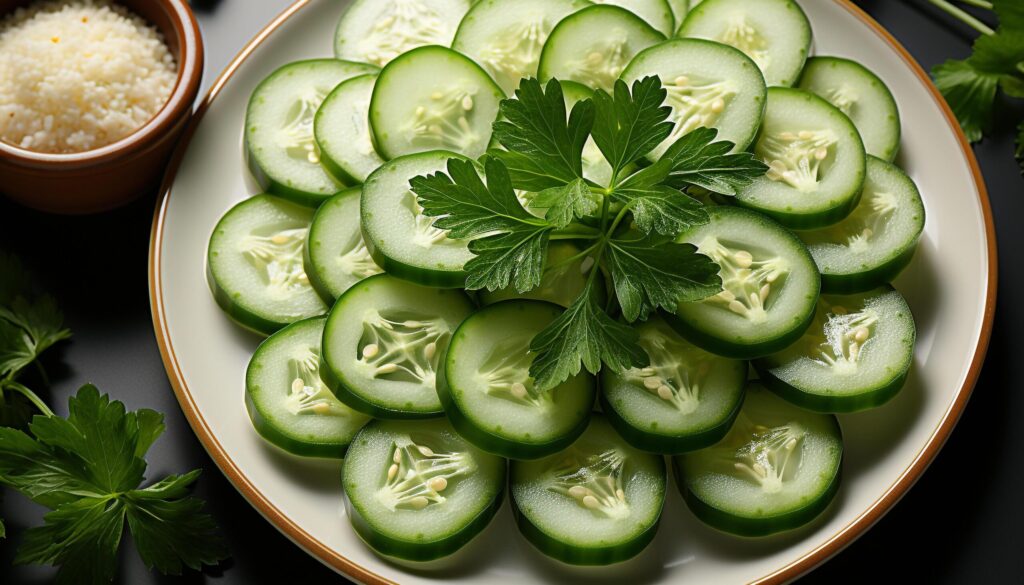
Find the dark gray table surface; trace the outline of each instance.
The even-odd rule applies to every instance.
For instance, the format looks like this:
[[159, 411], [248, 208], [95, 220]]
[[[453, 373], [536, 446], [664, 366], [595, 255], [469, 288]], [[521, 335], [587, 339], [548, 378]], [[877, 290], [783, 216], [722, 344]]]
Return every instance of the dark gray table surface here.
[[[150, 452], [150, 477], [197, 468], [206, 470], [196, 489], [223, 528], [233, 556], [219, 567], [173, 579], [149, 573], [129, 545], [121, 554], [119, 584], [187, 583], [260, 584], [283, 580], [306, 584], [344, 582], [289, 541], [250, 507], [220, 473], [191, 431], [173, 395], [160, 360], [150, 320], [147, 287], [147, 254], [154, 197], [150, 195], [123, 209], [97, 217], [67, 218], [37, 214], [0, 199], [0, 248], [19, 254], [45, 287], [58, 298], [75, 336], [46, 359], [53, 385], [45, 395], [58, 412], [66, 412], [66, 398], [82, 384], [90, 381], [132, 408], [149, 407], [166, 413], [168, 431]], [[957, 583], [1024, 583], [1024, 556], [1020, 549], [1020, 528], [1024, 523], [1021, 487], [1024, 483], [1024, 426], [1018, 417], [1024, 413], [1024, 374], [1019, 329], [1024, 319], [1024, 267], [1015, 254], [1024, 243], [1024, 183], [1012, 158], [1013, 122], [1024, 114], [1019, 104], [999, 103], [995, 135], [975, 148], [991, 194], [1001, 253], [999, 303], [991, 346], [980, 382], [961, 421], [942, 453], [905, 499], [855, 544], [803, 579], [804, 583], [886, 582]], [[866, 0], [860, 4], [894, 34], [925, 67], [968, 54], [972, 34], [965, 27], [955, 26], [922, 1]], [[288, 4], [288, 0], [193, 0], [207, 47], [206, 86], [251, 36]], [[0, 542], [0, 583], [33, 584], [51, 582], [52, 569], [10, 566], [25, 527], [39, 524], [43, 510], [15, 494], [7, 494], [0, 507], [0, 517], [6, 518], [9, 539]]]

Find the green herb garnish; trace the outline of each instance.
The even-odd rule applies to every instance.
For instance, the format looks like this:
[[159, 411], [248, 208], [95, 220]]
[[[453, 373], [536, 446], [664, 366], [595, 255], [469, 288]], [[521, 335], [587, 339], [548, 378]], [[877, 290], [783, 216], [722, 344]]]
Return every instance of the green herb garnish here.
[[[112, 401], [89, 384], [69, 400], [69, 417], [59, 417], [19, 379], [34, 366], [46, 380], [38, 359], [46, 349], [71, 336], [52, 296], [33, 297], [29, 278], [15, 257], [0, 253], [0, 483], [50, 509], [43, 526], [27, 529], [15, 563], [59, 565], [57, 584], [108, 584], [115, 574], [117, 554], [126, 521], [140, 555], [147, 566], [166, 574], [180, 574], [184, 566], [197, 569], [206, 564], [214, 564], [226, 557], [226, 548], [211, 517], [202, 511], [202, 502], [187, 493], [200, 474], [198, 470], [179, 476], [173, 474], [143, 489], [146, 452], [164, 430], [163, 415], [149, 409], [127, 412], [122, 402]], [[5, 533], [0, 523], [0, 538]]]
[[[973, 54], [965, 60], [950, 60], [934, 68], [932, 72], [935, 82], [956, 115], [968, 139], [976, 143], [991, 129], [996, 98], [1000, 90], [1011, 98], [1024, 98], [1024, 5], [1018, 0], [973, 0], [964, 3], [994, 11], [1000, 25], [995, 30], [947, 0], [929, 0], [934, 5], [978, 31], [981, 35], [973, 44]], [[1022, 121], [1017, 138], [1016, 157], [1024, 173], [1024, 123]]]
[[[503, 100], [493, 134], [504, 149], [492, 149], [483, 160], [484, 182], [472, 162], [450, 159], [446, 172], [413, 178], [410, 183], [426, 215], [438, 218], [432, 224], [455, 238], [472, 238], [468, 247], [475, 257], [466, 263], [466, 289], [498, 290], [511, 286], [522, 294], [538, 286], [546, 270], [547, 246], [552, 239], [583, 241], [584, 251], [571, 261], [588, 255], [594, 263], [583, 291], [567, 311], [533, 339], [530, 349], [537, 354], [529, 371], [539, 389], [551, 389], [584, 368], [595, 375], [604, 365], [618, 372], [647, 364], [647, 359], [630, 324], [658, 309], [674, 312], [679, 302], [705, 298], [722, 290], [717, 266], [692, 245], [674, 242], [682, 231], [709, 221], [703, 205], [686, 192], [695, 187], [728, 196], [768, 170], [749, 153], [733, 153], [734, 144], [716, 140], [717, 130], [702, 128], [686, 134], [669, 147], [661, 159], [636, 172], [636, 164], [666, 140], [673, 128], [660, 79], [650, 76], [631, 85], [617, 81], [612, 96], [600, 89], [567, 112], [560, 82], [552, 80], [544, 87], [535, 79], [523, 79], [514, 99]], [[613, 170], [608, 185], [599, 185], [583, 177], [582, 150], [591, 136]], [[608, 307], [598, 305], [594, 289], [608, 282], [614, 295]]]

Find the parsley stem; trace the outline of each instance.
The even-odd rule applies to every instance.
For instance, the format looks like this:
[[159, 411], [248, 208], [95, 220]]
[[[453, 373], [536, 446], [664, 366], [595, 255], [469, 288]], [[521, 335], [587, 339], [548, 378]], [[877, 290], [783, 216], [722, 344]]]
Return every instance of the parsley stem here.
[[575, 225], [570, 228], [555, 231], [551, 233], [549, 239], [554, 240], [583, 239], [597, 239], [601, 237], [602, 232], [590, 227], [579, 225]]
[[13, 380], [8, 382], [4, 385], [7, 389], [14, 390], [20, 393], [31, 402], [33, 403], [40, 412], [47, 416], [55, 416], [55, 414], [33, 391], [21, 384]]
[[992, 10], [994, 7], [993, 3], [987, 0], [960, 0], [961, 3], [971, 6], [985, 9]]
[[993, 35], [995, 31], [983, 22], [947, 0], [928, 0], [931, 4], [979, 32], [986, 35]]
[[614, 219], [610, 228], [606, 233], [606, 237], [610, 237], [615, 231], [618, 226], [625, 217], [625, 216], [631, 209], [635, 200], [633, 200], [623, 206]]

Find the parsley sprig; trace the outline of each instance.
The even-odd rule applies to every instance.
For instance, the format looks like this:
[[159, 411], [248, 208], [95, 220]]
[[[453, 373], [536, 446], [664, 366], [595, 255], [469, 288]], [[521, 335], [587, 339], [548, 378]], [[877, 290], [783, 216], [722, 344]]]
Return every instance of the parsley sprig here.
[[[688, 193], [695, 188], [729, 196], [768, 170], [749, 153], [734, 153], [734, 144], [716, 140], [718, 131], [702, 127], [681, 137], [652, 165], [639, 164], [672, 133], [671, 109], [664, 104], [667, 93], [658, 77], [646, 77], [630, 86], [619, 80], [611, 94], [599, 90], [567, 111], [560, 81], [523, 80], [514, 98], [503, 101], [493, 135], [502, 148], [491, 149], [482, 161], [483, 179], [476, 162], [451, 159], [445, 172], [412, 178], [410, 183], [426, 215], [436, 218], [432, 224], [455, 238], [468, 239], [473, 258], [465, 265], [467, 290], [512, 288], [521, 294], [539, 286], [546, 271], [558, 267], [546, 265], [548, 243], [553, 240], [579, 241], [584, 251], [570, 260], [590, 257], [594, 262], [583, 290], [568, 309], [532, 340], [530, 350], [536, 354], [529, 371], [539, 389], [548, 390], [584, 369], [595, 374], [604, 366], [618, 372], [647, 365], [647, 358], [630, 323], [644, 319], [658, 309], [674, 313], [680, 301], [703, 299], [722, 290], [717, 266], [692, 245], [675, 241], [683, 231], [709, 221], [705, 207]], [[585, 177], [582, 152], [590, 137], [613, 169], [608, 184], [600, 185]], [[610, 288], [611, 302], [602, 307], [595, 292], [600, 287]]]
[[[203, 511], [202, 501], [188, 495], [189, 487], [198, 479], [199, 470], [182, 475], [170, 475], [144, 488], [147, 451], [164, 430], [163, 415], [147, 409], [132, 412], [88, 384], [69, 400], [69, 417], [59, 417], [21, 379], [34, 368], [46, 379], [39, 359], [43, 352], [71, 335], [52, 296], [33, 296], [30, 278], [16, 258], [0, 252], [0, 483], [50, 509], [42, 526], [27, 529], [14, 562], [59, 565], [57, 584], [103, 584], [111, 582], [116, 568], [117, 553], [126, 525], [146, 566], [166, 574], [180, 574], [184, 567], [198, 569], [226, 558], [226, 548], [211, 517]], [[0, 522], [0, 538], [5, 534]]]
[[[1000, 91], [1012, 98], [1024, 99], [1024, 4], [1019, 0], [970, 0], [963, 3], [993, 11], [999, 22], [998, 28], [994, 29], [948, 0], [928, 0], [934, 5], [981, 33], [974, 44], [972, 56], [963, 60], [950, 60], [932, 69], [935, 82], [956, 115], [968, 139], [972, 142], [978, 142], [992, 127], [996, 97]], [[1024, 174], [1024, 119], [1017, 128], [1016, 157]]]

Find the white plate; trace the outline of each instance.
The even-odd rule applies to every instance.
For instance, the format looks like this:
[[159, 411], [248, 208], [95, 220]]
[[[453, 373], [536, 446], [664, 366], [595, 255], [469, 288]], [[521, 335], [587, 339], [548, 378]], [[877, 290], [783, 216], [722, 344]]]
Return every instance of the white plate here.
[[846, 446], [843, 485], [832, 507], [809, 527], [775, 538], [748, 541], [717, 533], [694, 520], [671, 485], [661, 525], [654, 543], [636, 559], [613, 568], [594, 570], [571, 569], [540, 556], [518, 535], [506, 506], [486, 531], [444, 568], [408, 570], [375, 557], [357, 538], [344, 515], [338, 464], [297, 460], [266, 445], [253, 431], [243, 404], [243, 373], [258, 339], [233, 325], [220, 311], [208, 291], [203, 263], [209, 234], [223, 212], [252, 193], [242, 155], [241, 138], [246, 102], [257, 83], [278, 66], [293, 60], [331, 55], [333, 28], [349, 1], [300, 1], [272, 23], [237, 58], [214, 87], [193, 123], [191, 139], [179, 148], [180, 168], [170, 174], [155, 218], [151, 249], [151, 296], [159, 344], [175, 391], [196, 433], [227, 476], [251, 503], [283, 532], [320, 560], [360, 581], [418, 583], [434, 581], [480, 582], [513, 580], [520, 583], [577, 579], [615, 582], [627, 574], [631, 583], [677, 580], [715, 584], [788, 580], [816, 566], [865, 531], [904, 494], [940, 449], [965, 404], [983, 360], [994, 308], [995, 248], [988, 203], [974, 158], [945, 106], [918, 66], [879, 26], [845, 0], [802, 0], [816, 32], [816, 54], [848, 56], [867, 65], [889, 84], [902, 110], [904, 134], [900, 164], [913, 177], [923, 192], [929, 220], [916, 259], [896, 284], [907, 298], [917, 318], [919, 333], [915, 367], [907, 386], [888, 406], [869, 412], [841, 417]]

